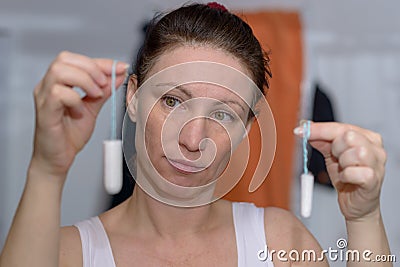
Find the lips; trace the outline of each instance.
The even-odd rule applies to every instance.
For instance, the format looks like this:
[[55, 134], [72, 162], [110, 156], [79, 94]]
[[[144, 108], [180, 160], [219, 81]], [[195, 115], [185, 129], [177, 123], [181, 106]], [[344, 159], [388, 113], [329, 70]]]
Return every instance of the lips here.
[[186, 173], [196, 173], [201, 171], [205, 169], [204, 167], [200, 167], [194, 166], [189, 162], [173, 160], [168, 159], [169, 163], [176, 169], [181, 172]]

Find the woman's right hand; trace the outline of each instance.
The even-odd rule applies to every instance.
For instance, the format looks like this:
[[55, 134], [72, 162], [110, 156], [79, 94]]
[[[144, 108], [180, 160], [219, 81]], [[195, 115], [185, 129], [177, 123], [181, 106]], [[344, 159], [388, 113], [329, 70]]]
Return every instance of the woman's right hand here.
[[[102, 106], [111, 94], [111, 75], [113, 60], [107, 59], [94, 59], [81, 55], [62, 51], [52, 63], [44, 77], [35, 88], [34, 92], [36, 117], [34, 144], [31, 166], [49, 175], [58, 177], [65, 178], [68, 171], [76, 155], [88, 141], [94, 129], [96, 118]], [[126, 76], [127, 64], [119, 61], [116, 70], [116, 88], [122, 84]], [[86, 93], [86, 97], [82, 97], [72, 87], [79, 87]]]

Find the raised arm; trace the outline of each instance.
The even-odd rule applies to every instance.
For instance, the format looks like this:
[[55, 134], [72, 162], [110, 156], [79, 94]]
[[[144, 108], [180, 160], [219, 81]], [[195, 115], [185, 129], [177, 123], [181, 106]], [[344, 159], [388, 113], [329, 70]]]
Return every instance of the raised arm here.
[[[373, 262], [378, 255], [390, 255], [390, 250], [382, 219], [380, 208], [380, 194], [385, 170], [386, 154], [383, 148], [382, 139], [379, 134], [356, 126], [338, 123], [311, 123], [311, 129], [310, 144], [321, 152], [324, 156], [328, 171], [333, 184], [337, 191], [340, 209], [346, 220], [348, 239], [347, 250], [357, 250], [360, 254], [360, 261], [349, 260], [346, 266], [392, 266], [391, 262]], [[294, 131], [301, 135], [301, 128]]]
[[[60, 231], [60, 208], [62, 191], [68, 171], [77, 153], [82, 149], [89, 139], [93, 131], [96, 118], [102, 106], [110, 95], [112, 60], [104, 59], [93, 59], [80, 55], [62, 51], [51, 64], [45, 76], [35, 88], [34, 92], [36, 119], [33, 154], [29, 165], [25, 187], [3, 250], [0, 256], [0, 267], [23, 267], [27, 266], [50, 267], [58, 266]], [[121, 85], [125, 77], [126, 63], [119, 63], [117, 67], [117, 86]], [[81, 88], [87, 95], [83, 98], [71, 88], [75, 86]]]

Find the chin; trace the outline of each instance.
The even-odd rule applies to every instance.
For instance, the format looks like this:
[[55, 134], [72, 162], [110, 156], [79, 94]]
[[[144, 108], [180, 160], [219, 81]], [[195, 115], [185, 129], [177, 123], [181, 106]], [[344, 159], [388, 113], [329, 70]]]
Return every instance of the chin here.
[[153, 161], [154, 165], [148, 162], [142, 166], [138, 163], [138, 174], [137, 181], [140, 187], [149, 195], [157, 200], [174, 206], [187, 207], [192, 207], [206, 204], [212, 201], [215, 187], [215, 183], [213, 183], [213, 173], [214, 169], [210, 166], [202, 171], [194, 173], [183, 173], [175, 169], [165, 157]]
[[205, 178], [205, 173], [199, 172], [201, 173], [184, 173], [179, 171], [173, 170], [162, 175], [163, 178], [169, 182], [178, 186], [187, 187], [197, 187], [202, 186], [208, 183], [207, 181], [201, 181]]

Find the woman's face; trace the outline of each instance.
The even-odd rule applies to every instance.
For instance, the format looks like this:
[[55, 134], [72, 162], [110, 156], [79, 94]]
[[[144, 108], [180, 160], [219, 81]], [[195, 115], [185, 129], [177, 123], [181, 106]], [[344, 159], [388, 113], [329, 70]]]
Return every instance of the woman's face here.
[[[137, 97], [138, 107], [136, 111], [137, 124], [145, 129], [143, 136], [137, 134], [136, 138], [144, 138], [145, 151], [150, 159], [151, 164], [162, 177], [173, 184], [186, 187], [195, 187], [204, 185], [215, 179], [223, 172], [231, 156], [232, 149], [244, 135], [245, 127], [249, 127], [247, 120], [249, 112], [249, 107], [243, 99], [250, 102], [253, 94], [249, 92], [240, 93], [241, 97], [230, 90], [219, 85], [196, 81], [175, 87], [170, 85], [175, 83], [172, 77], [168, 84], [171, 88], [160, 94], [147, 115], [141, 109], [151, 97], [144, 97], [139, 93]], [[248, 72], [239, 62], [236, 58], [220, 50], [208, 47], [179, 47], [163, 54], [151, 69], [147, 77], [178, 64], [197, 61], [209, 61], [226, 65], [250, 76]], [[138, 161], [143, 157], [144, 150], [138, 149]], [[165, 86], [165, 82], [154, 86]]]

